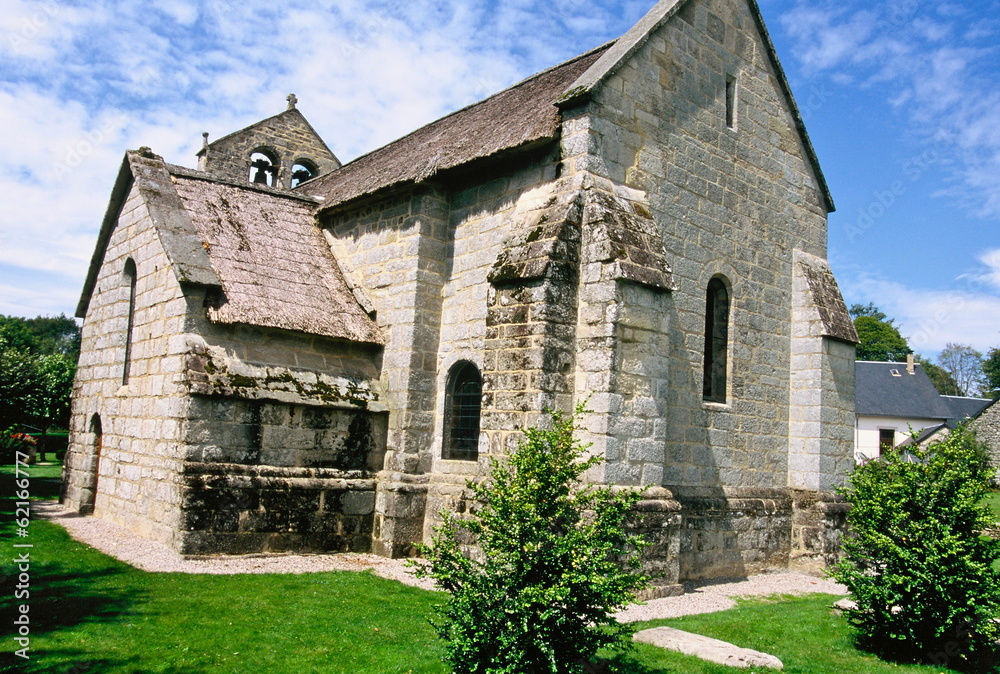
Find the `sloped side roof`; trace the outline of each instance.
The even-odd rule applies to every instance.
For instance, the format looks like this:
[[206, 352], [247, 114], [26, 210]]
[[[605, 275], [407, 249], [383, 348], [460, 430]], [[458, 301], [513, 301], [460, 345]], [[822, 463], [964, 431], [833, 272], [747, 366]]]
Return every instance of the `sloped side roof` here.
[[[856, 366], [856, 412], [860, 415], [946, 420], [952, 417], [952, 411], [919, 364], [915, 364], [915, 372], [912, 376], [906, 371], [907, 363], [857, 361]], [[901, 376], [894, 376], [893, 369]]]
[[301, 190], [325, 198], [323, 210], [395, 184], [422, 181], [441, 171], [536, 142], [558, 137], [561, 118], [555, 103], [569, 85], [607, 49], [605, 45], [532, 77], [504, 91], [429, 124], [408, 135], [307, 183]]
[[951, 418], [959, 421], [969, 418], [975, 418], [991, 404], [995, 401], [991, 399], [953, 396], [942, 396], [943, 400], [951, 412]]
[[357, 303], [315, 222], [313, 203], [276, 192], [212, 180], [210, 175], [170, 166], [176, 190], [199, 235], [221, 282], [223, 301], [209, 310], [209, 319], [224, 323], [240, 323], [290, 330], [366, 343], [384, 344], [384, 340], [378, 327]]

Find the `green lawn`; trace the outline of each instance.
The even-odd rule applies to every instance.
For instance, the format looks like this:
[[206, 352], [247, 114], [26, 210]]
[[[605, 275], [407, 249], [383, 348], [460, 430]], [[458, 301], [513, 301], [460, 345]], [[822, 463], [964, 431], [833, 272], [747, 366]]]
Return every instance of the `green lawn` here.
[[[14, 663], [9, 645], [4, 655], [6, 671], [59, 673], [152, 672], [195, 674], [211, 672], [325, 672], [362, 673], [447, 672], [440, 662], [442, 651], [427, 620], [432, 605], [441, 596], [362, 573], [222, 576], [144, 573], [71, 540], [60, 527], [39, 520], [31, 523], [31, 661]], [[727, 612], [645, 623], [641, 627], [669, 624], [769, 652], [784, 660], [786, 672], [818, 673], [949, 672], [941, 667], [893, 666], [853, 650], [847, 624], [830, 611], [831, 596], [816, 595], [786, 601], [749, 603]], [[711, 674], [736, 671], [640, 644], [635, 652], [599, 664], [594, 671], [609, 674]], [[8, 594], [0, 598], [2, 615], [12, 615], [14, 599]], [[0, 627], [0, 640], [11, 645], [11, 624], [6, 619]], [[5, 560], [4, 574], [12, 570]]]
[[1000, 490], [993, 491], [986, 497], [985, 502], [991, 509], [997, 521], [1000, 522]]
[[[6, 645], [0, 663], [0, 671], [93, 674], [101, 673], [318, 672], [361, 674], [448, 672], [440, 660], [443, 650], [427, 620], [440, 594], [414, 589], [364, 573], [224, 576], [144, 573], [70, 539], [61, 527], [44, 521], [31, 521], [28, 539], [13, 539], [13, 466], [0, 466], [0, 531], [5, 541], [0, 574], [11, 579], [13, 543], [32, 543], [30, 575], [31, 661], [14, 659], [11, 620], [18, 603], [8, 582], [0, 599], [0, 641]], [[816, 595], [804, 598], [745, 603], [727, 612], [644, 623], [640, 627], [671, 625], [774, 654], [785, 663], [785, 672], [817, 674], [951, 672], [940, 667], [891, 665], [854, 650], [847, 622], [830, 610], [831, 596]], [[593, 665], [594, 674], [714, 674], [739, 671], [640, 644], [635, 651]], [[29, 466], [33, 498], [52, 498], [58, 495], [60, 466]]]

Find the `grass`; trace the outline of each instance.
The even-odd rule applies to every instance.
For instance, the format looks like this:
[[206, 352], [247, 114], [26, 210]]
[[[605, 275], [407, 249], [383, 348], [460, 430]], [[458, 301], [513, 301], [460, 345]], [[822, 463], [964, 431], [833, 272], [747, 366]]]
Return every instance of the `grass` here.
[[994, 490], [988, 494], [984, 502], [989, 506], [993, 513], [996, 521], [1000, 522], [1000, 490]]
[[[65, 673], [132, 672], [200, 674], [210, 672], [323, 672], [364, 673], [448, 672], [440, 660], [443, 650], [426, 618], [441, 596], [361, 573], [220, 576], [146, 573], [129, 567], [69, 538], [59, 526], [43, 521], [31, 522], [31, 660], [4, 671]], [[668, 624], [774, 654], [785, 663], [785, 672], [819, 674], [948, 672], [940, 667], [890, 665], [854, 649], [846, 621], [830, 611], [831, 596], [816, 595], [777, 602], [746, 603], [727, 612], [643, 623], [640, 628]], [[719, 674], [734, 670], [640, 644], [634, 652], [598, 663], [593, 670], [604, 674]], [[2, 615], [12, 615], [13, 597], [0, 597]], [[11, 623], [0, 624], [0, 640], [11, 643]]]
[[[145, 573], [72, 540], [62, 528], [48, 522], [32, 520], [26, 541], [32, 543], [30, 576], [31, 660], [15, 661], [9, 647], [0, 660], [0, 671], [88, 674], [105, 673], [313, 672], [363, 674], [446, 673], [442, 647], [428, 621], [433, 605], [441, 601], [443, 595], [412, 588], [365, 573], [280, 574], [227, 576]], [[953, 672], [938, 666], [894, 665], [855, 650], [846, 620], [830, 611], [831, 596], [817, 595], [776, 601], [745, 602], [731, 611], [643, 623], [638, 628], [671, 625], [777, 655], [785, 663], [785, 672], [854, 674]], [[719, 674], [739, 671], [639, 643], [634, 651], [606, 659], [592, 666], [594, 674]], [[32, 496], [57, 495], [59, 466], [30, 466]], [[11, 492], [13, 467], [0, 465], [4, 499], [0, 507], [0, 530], [7, 539], [13, 534]], [[0, 597], [0, 615], [12, 616], [19, 601], [7, 590]], [[7, 618], [0, 623], [0, 642], [12, 644], [13, 626]], [[0, 572], [8, 579], [13, 572], [12, 555], [3, 554]]]

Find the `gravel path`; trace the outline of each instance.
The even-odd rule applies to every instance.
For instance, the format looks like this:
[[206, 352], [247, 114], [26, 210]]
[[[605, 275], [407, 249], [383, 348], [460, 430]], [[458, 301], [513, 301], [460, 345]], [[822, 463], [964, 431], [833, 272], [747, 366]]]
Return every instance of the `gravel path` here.
[[[390, 559], [370, 554], [352, 553], [322, 554], [277, 554], [186, 558], [164, 545], [142, 538], [112, 522], [92, 517], [82, 517], [65, 510], [56, 502], [37, 502], [32, 508], [35, 516], [54, 522], [64, 527], [73, 538], [144, 571], [201, 574], [280, 573], [305, 573], [327, 571], [369, 571], [381, 577], [425, 589], [433, 589], [432, 581], [416, 579], [404, 565], [404, 560]], [[847, 588], [832, 581], [796, 573], [774, 573], [754, 576], [744, 580], [699, 585], [689, 584], [685, 595], [652, 600], [643, 604], [631, 605], [616, 616], [620, 621], [631, 622], [719, 611], [733, 608], [737, 597], [823, 593], [846, 596]]]

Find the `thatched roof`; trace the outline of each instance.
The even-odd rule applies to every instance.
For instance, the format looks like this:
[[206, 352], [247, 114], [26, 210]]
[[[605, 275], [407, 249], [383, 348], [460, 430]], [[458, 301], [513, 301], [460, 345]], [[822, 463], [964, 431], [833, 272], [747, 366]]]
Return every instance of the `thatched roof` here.
[[225, 323], [239, 323], [290, 330], [366, 343], [383, 344], [384, 340], [379, 329], [356, 301], [315, 221], [315, 202], [277, 191], [219, 181], [211, 175], [170, 166], [177, 194], [195, 227], [221, 282], [223, 302], [209, 309], [210, 320]]
[[565, 92], [568, 86], [590, 67], [610, 46], [605, 45], [534, 76], [510, 88], [425, 126], [408, 135], [309, 182], [302, 189], [310, 194], [324, 197], [323, 210], [400, 183], [423, 181], [441, 171], [504, 152], [558, 137], [561, 121], [560, 113], [555, 103]]

